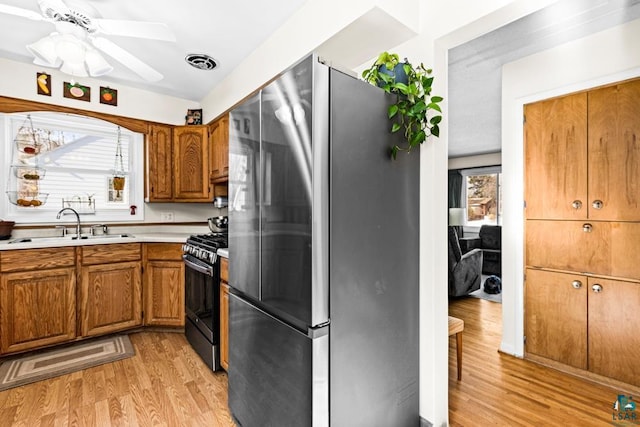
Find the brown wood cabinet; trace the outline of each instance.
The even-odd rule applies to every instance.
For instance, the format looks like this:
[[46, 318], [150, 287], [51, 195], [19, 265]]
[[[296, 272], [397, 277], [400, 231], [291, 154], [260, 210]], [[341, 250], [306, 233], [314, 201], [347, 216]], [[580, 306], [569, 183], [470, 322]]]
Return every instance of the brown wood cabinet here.
[[210, 183], [210, 171], [208, 126], [177, 126], [173, 130], [173, 156], [174, 162], [173, 166], [174, 178], [174, 200], [184, 202], [211, 202], [212, 198]]
[[535, 267], [634, 279], [640, 279], [640, 252], [637, 248], [640, 237], [640, 222], [578, 221], [558, 221], [526, 220], [526, 266]]
[[213, 122], [210, 126], [211, 145], [212, 149], [211, 164], [211, 181], [215, 183], [223, 182], [228, 180], [229, 166], [229, 155], [228, 151], [229, 147], [229, 118], [227, 113], [224, 116]]
[[27, 350], [73, 340], [76, 336], [76, 285], [75, 252], [74, 248], [55, 248], [6, 251], [0, 252], [0, 350], [1, 354]]
[[105, 334], [119, 331], [142, 325], [141, 247], [138, 243], [125, 244], [85, 246], [81, 248], [81, 266], [79, 300], [79, 315], [81, 335], [85, 337]]
[[527, 353], [534, 354], [572, 366], [582, 369], [587, 369], [587, 280], [581, 275], [537, 270], [533, 269], [526, 269], [526, 288], [525, 311], [527, 320], [525, 325], [526, 347]]
[[171, 126], [159, 125], [150, 125], [147, 137], [146, 163], [147, 167], [147, 198], [149, 202], [158, 201], [166, 202], [173, 200], [173, 130]]
[[220, 365], [228, 372], [229, 339], [229, 300], [228, 267], [228, 259], [222, 257], [220, 268], [221, 268], [220, 275], [221, 280], [220, 289]]
[[636, 140], [640, 127], [637, 114], [640, 109], [640, 78], [536, 103], [525, 106], [525, 265], [525, 314], [526, 354], [553, 361], [598, 376], [640, 386], [640, 376], [633, 362], [640, 340], [636, 331], [640, 328], [640, 319], [636, 314], [640, 298], [640, 254], [637, 249], [640, 233], [640, 147]]
[[588, 359], [589, 370], [597, 374], [616, 379], [635, 385], [640, 387], [640, 378], [638, 368], [638, 350], [640, 346], [640, 340], [638, 314], [638, 307], [640, 307], [640, 283], [635, 283], [602, 278], [588, 277]]
[[144, 283], [143, 287], [144, 313], [144, 324], [155, 326], [170, 326], [183, 327], [185, 323], [184, 264], [182, 260], [182, 245], [175, 243], [148, 243], [143, 245], [144, 259]]
[[567, 273], [527, 269], [527, 295], [525, 308], [527, 315], [525, 335], [527, 352], [600, 375], [638, 386], [640, 382], [637, 372], [637, 349], [640, 344], [640, 337], [637, 333], [637, 308], [640, 303], [640, 283]]
[[637, 113], [640, 109], [640, 79], [614, 85], [539, 102], [525, 106], [525, 164], [527, 169], [525, 183], [526, 215], [528, 219], [582, 219], [618, 221], [638, 221], [640, 217], [640, 146], [635, 139], [640, 132], [640, 123], [637, 119]]

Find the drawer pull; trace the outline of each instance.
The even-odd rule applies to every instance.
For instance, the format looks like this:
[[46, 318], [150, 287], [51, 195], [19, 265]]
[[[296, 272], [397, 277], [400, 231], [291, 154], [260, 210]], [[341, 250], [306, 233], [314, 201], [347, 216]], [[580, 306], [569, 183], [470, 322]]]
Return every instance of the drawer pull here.
[[572, 287], [576, 289], [580, 289], [582, 286], [582, 282], [578, 280], [574, 280], [573, 282], [572, 280]]
[[591, 224], [587, 223], [586, 223], [584, 224], [583, 225], [583, 231], [587, 233], [590, 233], [592, 231], [593, 227]]
[[603, 202], [600, 200], [594, 200], [592, 204], [592, 207], [599, 210], [600, 208], [601, 210], [603, 206]]
[[598, 293], [602, 292], [603, 291], [603, 287], [602, 286], [598, 284], [594, 284], [592, 287], [593, 292]]
[[582, 206], [582, 202], [579, 200], [574, 200], [571, 205], [573, 209], [579, 210]]

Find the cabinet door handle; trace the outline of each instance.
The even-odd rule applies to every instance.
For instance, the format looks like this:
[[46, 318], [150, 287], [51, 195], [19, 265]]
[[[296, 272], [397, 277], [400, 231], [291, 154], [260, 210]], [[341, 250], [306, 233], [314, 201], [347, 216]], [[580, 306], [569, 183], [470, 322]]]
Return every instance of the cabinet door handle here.
[[573, 209], [577, 210], [581, 208], [582, 206], [582, 202], [579, 200], [574, 200], [571, 205]]
[[601, 210], [603, 206], [603, 202], [600, 200], [594, 200], [592, 203], [592, 207], [599, 210], [600, 208]]
[[582, 286], [582, 282], [578, 280], [574, 280], [573, 282], [572, 280], [572, 287], [576, 289], [580, 289]]
[[598, 284], [594, 284], [592, 287], [593, 292], [598, 293], [602, 292], [603, 288], [602, 286]]
[[584, 224], [583, 225], [583, 231], [587, 233], [590, 233], [592, 231], [593, 227], [591, 224], [587, 223], [586, 223]]

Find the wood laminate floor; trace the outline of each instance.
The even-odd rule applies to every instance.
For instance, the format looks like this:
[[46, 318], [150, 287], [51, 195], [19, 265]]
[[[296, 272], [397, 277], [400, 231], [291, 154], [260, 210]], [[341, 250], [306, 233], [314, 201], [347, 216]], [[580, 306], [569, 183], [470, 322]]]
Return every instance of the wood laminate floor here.
[[98, 427], [117, 426], [164, 426], [168, 427], [197, 426], [220, 427], [234, 426], [227, 404], [227, 375], [223, 372], [211, 372], [189, 345], [182, 333], [141, 332], [129, 335], [136, 352], [134, 357], [88, 369], [82, 371], [0, 392], [0, 427], [23, 426], [27, 427], [48, 426], [94, 426]]
[[[134, 357], [44, 381], [0, 392], [0, 426], [98, 426], [234, 427], [227, 405], [227, 375], [223, 372], [212, 373], [193, 351], [181, 333], [141, 332], [129, 335], [137, 353]], [[612, 425], [612, 406], [619, 391], [579, 379], [536, 364], [499, 353], [501, 326], [501, 304], [473, 298], [464, 298], [451, 302], [449, 314], [465, 320], [462, 381], [456, 381], [455, 339], [449, 339], [449, 378], [450, 425], [455, 426], [589, 426]]]
[[[456, 379], [455, 338], [449, 338], [449, 417], [451, 426], [599, 426], [612, 425], [613, 405], [619, 393], [624, 391], [586, 381], [534, 363], [499, 353], [502, 326], [501, 317], [501, 304], [474, 298], [463, 298], [450, 302], [449, 315], [465, 320], [463, 336], [463, 363], [462, 382]], [[627, 422], [618, 425], [633, 425]]]

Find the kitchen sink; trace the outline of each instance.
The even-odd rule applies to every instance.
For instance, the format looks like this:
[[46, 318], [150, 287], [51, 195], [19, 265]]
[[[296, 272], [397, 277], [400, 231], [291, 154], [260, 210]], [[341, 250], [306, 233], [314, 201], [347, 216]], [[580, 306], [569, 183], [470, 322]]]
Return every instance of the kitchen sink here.
[[[13, 239], [7, 243], [17, 243], [40, 242], [50, 242], [73, 241], [79, 239], [74, 235], [68, 235], [66, 236], [61, 236], [33, 237], [28, 237]], [[110, 239], [132, 238], [136, 236], [129, 234], [106, 234], [102, 235], [82, 235], [79, 240], [88, 240]]]

